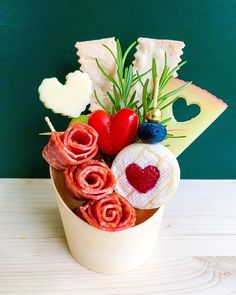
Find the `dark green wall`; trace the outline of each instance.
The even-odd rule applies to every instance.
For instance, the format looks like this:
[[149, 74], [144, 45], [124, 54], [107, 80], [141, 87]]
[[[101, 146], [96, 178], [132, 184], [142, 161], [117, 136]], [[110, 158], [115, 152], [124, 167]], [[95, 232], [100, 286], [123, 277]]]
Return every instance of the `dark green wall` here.
[[185, 152], [179, 158], [183, 178], [236, 178], [236, 138], [235, 134], [236, 124], [236, 74], [236, 0], [204, 0], [160, 1], [156, 0], [146, 1], [137, 0], [115, 1], [103, 0], [99, 1], [83, 0], [40, 1], [30, 0], [0, 0], [0, 26], [1, 42], [0, 49], [1, 93], [0, 116], [1, 129], [0, 148], [0, 177], [48, 177], [48, 167], [41, 157], [41, 150], [48, 138], [38, 136], [38, 132], [47, 130], [43, 119], [44, 115], [50, 115], [57, 129], [61, 130], [66, 127], [68, 120], [45, 109], [38, 99], [37, 88], [44, 77], [57, 76], [62, 82], [65, 74], [78, 68], [74, 45], [77, 40], [86, 40], [114, 36], [119, 37], [124, 47], [140, 36], [169, 39], [183, 40], [186, 44], [183, 57], [189, 62], [180, 72], [181, 77], [207, 89], [223, 99], [229, 104], [228, 110]]

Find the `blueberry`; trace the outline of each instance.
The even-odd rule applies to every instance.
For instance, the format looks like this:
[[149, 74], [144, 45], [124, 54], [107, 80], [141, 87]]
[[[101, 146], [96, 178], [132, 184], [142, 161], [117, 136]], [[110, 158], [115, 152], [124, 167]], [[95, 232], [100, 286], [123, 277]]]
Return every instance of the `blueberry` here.
[[140, 125], [138, 131], [138, 137], [144, 142], [154, 144], [154, 143], [158, 143], [164, 140], [167, 134], [167, 132], [166, 127], [161, 124], [157, 123], [146, 122], [141, 124]]

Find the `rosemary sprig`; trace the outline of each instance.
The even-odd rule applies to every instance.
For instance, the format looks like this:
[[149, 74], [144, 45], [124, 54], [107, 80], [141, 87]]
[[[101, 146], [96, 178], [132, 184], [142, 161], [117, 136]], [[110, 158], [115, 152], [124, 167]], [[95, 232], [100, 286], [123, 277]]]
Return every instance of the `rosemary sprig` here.
[[137, 71], [135, 75], [134, 73], [134, 77], [132, 85], [133, 86], [139, 82], [143, 81], [139, 79], [141, 78], [147, 74], [153, 69], [151, 68], [145, 72], [141, 74]]
[[163, 125], [167, 124], [168, 122], [172, 120], [172, 117], [169, 117], [169, 118], [161, 120], [159, 123]]
[[104, 76], [114, 84], [120, 92], [121, 92], [120, 88], [118, 84], [114, 78], [106, 72], [102, 66], [100, 64], [97, 58], [95, 60], [98, 67]]
[[105, 106], [100, 100], [97, 95], [95, 88], [94, 90], [94, 94], [96, 99], [99, 104], [105, 111], [109, 113], [109, 111]]
[[159, 102], [158, 106], [160, 106], [165, 100], [171, 96], [175, 95], [176, 94], [184, 89], [189, 86], [192, 82], [191, 80], [190, 82], [188, 82], [184, 85], [168, 93], [167, 93], [164, 95], [160, 97], [159, 98]]
[[[182, 86], [167, 93], [163, 95], [161, 93], [169, 81], [174, 77], [174, 73], [184, 65], [187, 61], [180, 62], [175, 68], [171, 69], [168, 66], [167, 56], [165, 52], [164, 67], [162, 73], [158, 73], [157, 64], [155, 59], [152, 60], [152, 69], [151, 67], [153, 85], [151, 91], [148, 90], [149, 79], [144, 82], [143, 83], [142, 79], [138, 76], [140, 84], [142, 85], [142, 103], [141, 105], [143, 109], [142, 115], [141, 122], [146, 122], [146, 114], [151, 111], [157, 108], [162, 111], [170, 105], [174, 103], [180, 96], [175, 97], [170, 100], [166, 100], [175, 95], [184, 89], [193, 82], [189, 82]], [[168, 132], [165, 139], [183, 138], [187, 137], [184, 135], [173, 135]], [[167, 123], [173, 119], [170, 117], [160, 121], [159, 123], [163, 125], [167, 128]], [[160, 74], [160, 78], [158, 78], [158, 74]], [[155, 88], [158, 87], [158, 89]], [[176, 130], [171, 130], [174, 131]]]
[[[136, 100], [136, 92], [133, 88], [135, 84], [139, 82], [139, 79], [147, 74], [151, 69], [142, 74], [134, 73], [132, 65], [125, 67], [125, 63], [128, 56], [133, 47], [136, 45], [136, 41], [132, 43], [123, 54], [121, 46], [118, 39], [116, 42], [116, 54], [107, 46], [104, 43], [103, 45], [109, 52], [112, 56], [115, 62], [117, 67], [116, 71], [117, 81], [113, 76], [106, 72], [106, 71], [101, 65], [97, 58], [96, 61], [97, 65], [103, 75], [112, 83], [113, 87], [111, 92], [107, 92], [108, 97], [112, 104], [112, 109], [110, 113], [115, 113], [121, 109], [126, 107], [135, 109], [141, 116], [140, 111], [141, 107], [138, 104]], [[94, 96], [103, 109], [107, 112], [109, 110], [101, 102], [97, 96], [97, 95]]]
[[[180, 97], [175, 97], [170, 100], [167, 99], [174, 96], [193, 82], [189, 82], [182, 86], [162, 95], [163, 90], [169, 81], [174, 77], [174, 73], [182, 67], [187, 62], [182, 60], [175, 68], [170, 69], [168, 65], [167, 55], [165, 52], [164, 61], [164, 67], [162, 73], [158, 72], [158, 67], [157, 62], [153, 57], [151, 70], [150, 69], [143, 73], [138, 72], [134, 73], [132, 65], [125, 67], [125, 63], [128, 56], [133, 47], [137, 44], [135, 42], [131, 44], [123, 54], [119, 39], [116, 42], [116, 55], [107, 45], [103, 45], [109, 52], [112, 56], [116, 64], [116, 79], [103, 68], [97, 59], [96, 60], [97, 65], [101, 72], [112, 84], [112, 91], [107, 92], [108, 99], [111, 101], [112, 109], [110, 110], [104, 105], [97, 95], [96, 91], [94, 90], [95, 97], [100, 106], [107, 112], [113, 114], [123, 108], [130, 108], [135, 110], [138, 114], [141, 122], [146, 122], [146, 114], [151, 110], [158, 108], [162, 110], [175, 102]], [[141, 83], [142, 91], [141, 104], [136, 97], [136, 90], [132, 90], [136, 83]], [[149, 73], [150, 70], [153, 83], [151, 91], [150, 89], [150, 79], [143, 80], [143, 77]], [[184, 135], [175, 135], [168, 133], [165, 139], [178, 138], [184, 138]], [[172, 120], [172, 117], [162, 119], [159, 123], [167, 127], [167, 123]]]
[[[165, 52], [164, 61], [164, 67], [162, 72], [160, 76], [159, 83], [155, 83], [158, 78], [158, 70], [157, 63], [155, 59], [152, 60], [152, 69], [151, 67], [153, 85], [151, 91], [149, 91], [144, 87], [147, 81], [143, 82], [140, 76], [138, 76], [140, 84], [142, 85], [142, 103], [143, 111], [142, 115], [141, 122], [145, 122], [145, 117], [147, 113], [154, 108], [158, 107], [161, 111], [175, 102], [179, 98], [176, 97], [169, 101], [164, 106], [164, 102], [170, 97], [178, 93], [184, 89], [193, 82], [189, 82], [182, 86], [170, 92], [163, 95], [161, 93], [164, 88], [169, 81], [174, 77], [174, 73], [184, 65], [187, 61], [180, 62], [175, 68], [171, 69], [169, 67], [166, 53]], [[158, 90], [154, 88], [158, 85]], [[152, 100], [150, 104], [150, 96]], [[157, 94], [155, 98], [156, 92]]]
[[161, 111], [171, 104], [173, 104], [177, 99], [178, 101], [179, 97], [177, 97], [175, 98], [170, 101], [165, 105], [161, 107], [160, 108], [160, 104], [159, 103], [159, 107]]
[[167, 134], [166, 138], [185, 138], [187, 137], [183, 135], [177, 136], [172, 135], [174, 134]]

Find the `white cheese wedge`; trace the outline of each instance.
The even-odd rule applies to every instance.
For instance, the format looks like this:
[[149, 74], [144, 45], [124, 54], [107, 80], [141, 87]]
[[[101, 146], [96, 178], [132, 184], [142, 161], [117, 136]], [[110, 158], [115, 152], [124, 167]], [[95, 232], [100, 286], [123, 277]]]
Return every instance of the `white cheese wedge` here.
[[[96, 90], [98, 97], [101, 101], [107, 108], [111, 107], [110, 101], [107, 97], [107, 91], [112, 90], [112, 85], [110, 81], [105, 77], [98, 67], [95, 60], [97, 58], [100, 64], [105, 70], [107, 73], [115, 78], [116, 72], [116, 64], [114, 59], [108, 49], [103, 46], [103, 44], [109, 47], [114, 53], [116, 56], [116, 44], [115, 39], [113, 36], [112, 38], [108, 38], [96, 40], [78, 42], [74, 45], [77, 49], [77, 54], [79, 57], [78, 61], [81, 65], [80, 69], [85, 73], [87, 73], [92, 81], [92, 87]], [[90, 110], [94, 111], [101, 108], [93, 94], [91, 97], [91, 105]]]
[[62, 114], [62, 115], [74, 118], [78, 117], [81, 113], [81, 112], [85, 111], [86, 107], [90, 102], [90, 98], [92, 93], [92, 83], [88, 75], [79, 71], [74, 71], [76, 72], [70, 73], [66, 76], [66, 81], [64, 85], [59, 82], [57, 78], [48, 78], [44, 79], [38, 89], [39, 93], [39, 97], [45, 106], [47, 108], [51, 109], [53, 112]]
[[[162, 144], [168, 145], [168, 147], [173, 153], [176, 157], [180, 155], [199, 135], [213, 123], [216, 119], [228, 106], [220, 99], [213, 95], [207, 91], [202, 89], [199, 87], [192, 84], [180, 92], [176, 95], [169, 97], [161, 106], [167, 105], [170, 102], [177, 96], [185, 99], [187, 105], [196, 104], [200, 107], [201, 111], [198, 115], [190, 120], [183, 122], [177, 122], [174, 117], [173, 110], [173, 103], [163, 109], [162, 114], [163, 120], [172, 116], [172, 120], [167, 123], [167, 130], [180, 129], [179, 131], [170, 131], [168, 132], [176, 136], [181, 135], [187, 136], [184, 138], [175, 138], [164, 140]], [[162, 95], [178, 88], [185, 84], [186, 82], [176, 78], [168, 82], [167, 86], [163, 90]]]
[[[114, 160], [111, 168], [116, 178], [116, 184], [115, 191], [123, 196], [136, 208], [145, 209], [157, 208], [164, 204], [171, 198], [174, 196], [178, 187], [180, 179], [180, 169], [177, 160], [171, 152], [161, 144], [152, 144], [136, 143], [128, 146], [119, 153]], [[126, 172], [127, 167], [134, 163], [143, 169], [149, 165], [155, 166], [159, 170], [160, 176], [155, 185], [155, 186], [145, 193], [141, 193], [134, 188], [127, 179]], [[136, 176], [141, 178], [146, 177], [148, 182], [148, 174], [143, 176], [138, 175]], [[146, 181], [146, 179], [140, 179], [140, 181]]]

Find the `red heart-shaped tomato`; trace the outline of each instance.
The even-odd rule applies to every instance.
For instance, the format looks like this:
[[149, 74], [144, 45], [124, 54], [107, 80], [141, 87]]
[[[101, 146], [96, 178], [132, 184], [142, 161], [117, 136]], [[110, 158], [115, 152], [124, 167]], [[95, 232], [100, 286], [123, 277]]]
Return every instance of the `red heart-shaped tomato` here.
[[108, 155], [115, 155], [125, 147], [133, 142], [137, 133], [139, 122], [139, 118], [137, 114], [134, 110], [128, 108], [124, 108], [119, 111], [113, 115], [111, 115], [106, 112], [102, 110], [95, 111], [89, 116], [88, 123], [91, 126], [97, 131], [99, 135], [98, 142], [98, 146], [100, 151]]
[[157, 167], [151, 165], [147, 166], [143, 169], [137, 164], [135, 163], [131, 163], [133, 164], [128, 165], [125, 171], [126, 175], [126, 177], [131, 186], [141, 193], [146, 193], [153, 188], [156, 184], [160, 176], [160, 173]]

